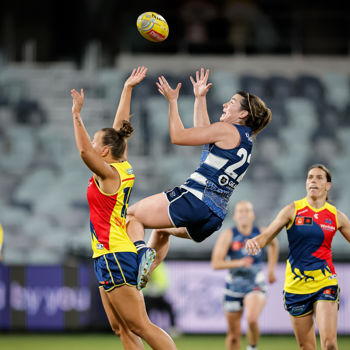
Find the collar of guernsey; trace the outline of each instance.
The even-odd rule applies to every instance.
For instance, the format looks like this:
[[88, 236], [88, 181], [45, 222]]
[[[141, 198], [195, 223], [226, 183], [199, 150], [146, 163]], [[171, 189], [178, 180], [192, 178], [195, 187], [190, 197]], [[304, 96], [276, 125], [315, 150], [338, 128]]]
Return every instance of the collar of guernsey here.
[[135, 178], [132, 166], [126, 161], [109, 164], [118, 171], [121, 179], [121, 184], [119, 189], [116, 193], [110, 194], [104, 193], [98, 186], [94, 177], [90, 178], [87, 191], [87, 195], [90, 211], [90, 222], [91, 242], [94, 258], [113, 252], [132, 252], [136, 253], [136, 249], [126, 232], [126, 217], [128, 204]]
[[337, 215], [337, 211], [336, 207], [326, 202], [324, 206], [318, 209], [312, 207], [308, 202], [306, 198], [295, 201], [295, 208], [294, 217], [291, 224], [287, 228], [287, 232], [289, 244], [289, 255], [287, 261], [285, 276], [285, 284], [284, 288], [286, 292], [298, 294], [306, 294], [313, 293], [324, 287], [338, 284], [337, 277], [333, 264], [331, 246], [333, 238], [338, 228]]

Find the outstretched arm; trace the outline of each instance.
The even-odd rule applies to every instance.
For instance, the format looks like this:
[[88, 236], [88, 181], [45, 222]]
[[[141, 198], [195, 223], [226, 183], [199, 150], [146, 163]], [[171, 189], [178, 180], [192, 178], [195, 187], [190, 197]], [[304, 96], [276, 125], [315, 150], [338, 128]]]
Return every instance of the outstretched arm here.
[[294, 212], [295, 205], [292, 203], [282, 209], [277, 216], [269, 226], [259, 235], [251, 239], [246, 242], [246, 249], [247, 253], [251, 255], [255, 255], [259, 253], [261, 249], [271, 242], [278, 234], [284, 226], [286, 226], [293, 220]]
[[278, 241], [275, 237], [270, 243], [268, 246], [267, 250], [268, 266], [268, 279], [269, 283], [273, 283], [276, 281], [275, 270], [278, 261], [279, 249], [279, 245]]
[[339, 227], [338, 228], [341, 233], [348, 242], [350, 243], [350, 222], [348, 218], [345, 214], [338, 210], [337, 212], [338, 222]]
[[190, 75], [190, 79], [193, 85], [193, 89], [195, 97], [194, 108], [194, 127], [202, 126], [206, 126], [210, 125], [210, 119], [207, 110], [206, 96], [208, 92], [212, 85], [212, 83], [207, 84], [208, 79], [209, 75], [209, 70], [208, 68], [204, 74], [204, 68], [201, 68], [200, 73], [196, 70], [196, 80]]
[[140, 67], [134, 69], [128, 79], [125, 81], [123, 89], [114, 121], [113, 126], [116, 130], [119, 130], [122, 124], [122, 121], [125, 120], [129, 121], [130, 117], [130, 109], [132, 93], [132, 89], [142, 81], [146, 76], [148, 68], [138, 66]]
[[90, 169], [93, 172], [97, 175], [103, 180], [109, 178], [119, 178], [119, 175], [112, 168], [109, 164], [104, 161], [102, 157], [97, 154], [93, 147], [89, 136], [81, 118], [80, 114], [84, 101], [84, 92], [82, 88], [80, 94], [74, 89], [71, 90], [71, 95], [73, 99], [72, 113], [73, 117], [74, 133], [77, 147], [81, 157], [84, 162]]
[[243, 266], [248, 267], [252, 264], [253, 260], [251, 257], [243, 257], [242, 259], [228, 260], [225, 259], [231, 243], [232, 241], [232, 230], [228, 229], [223, 231], [219, 237], [215, 245], [212, 253], [211, 262], [213, 269], [230, 269], [234, 268], [243, 267]]
[[169, 101], [169, 131], [172, 144], [193, 146], [198, 145], [203, 145], [209, 143], [214, 143], [228, 139], [226, 138], [232, 139], [235, 128], [234, 126], [227, 123], [220, 122], [208, 125], [208, 126], [197, 127], [185, 129], [181, 120], [178, 110], [178, 102], [179, 91], [181, 87], [181, 83], [179, 83], [175, 89], [171, 88], [165, 78], [162, 75], [157, 83], [158, 91]]

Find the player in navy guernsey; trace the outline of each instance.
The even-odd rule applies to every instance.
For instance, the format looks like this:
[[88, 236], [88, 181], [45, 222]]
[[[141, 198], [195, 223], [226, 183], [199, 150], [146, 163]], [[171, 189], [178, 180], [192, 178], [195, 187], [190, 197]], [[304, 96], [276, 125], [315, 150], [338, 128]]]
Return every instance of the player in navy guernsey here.
[[[262, 270], [263, 260], [263, 252], [261, 251], [256, 256], [250, 257], [245, 250], [245, 242], [249, 239], [253, 238], [260, 234], [261, 228], [254, 226], [255, 216], [252, 203], [246, 201], [242, 201], [235, 204], [233, 219], [235, 222], [236, 226], [230, 229], [224, 230], [220, 235], [213, 250], [211, 262], [214, 269], [228, 269], [228, 274], [226, 278], [226, 284], [224, 292], [223, 306], [228, 326], [225, 344], [228, 350], [236, 350], [240, 349], [241, 327], [241, 319], [244, 311], [245, 318], [248, 326], [247, 335], [248, 350], [257, 349], [257, 345], [259, 337], [258, 319], [266, 302], [266, 287], [265, 278]], [[278, 244], [277, 240], [273, 240], [269, 246], [267, 251], [268, 259], [268, 281], [271, 283], [275, 282], [275, 269], [278, 259]]]
[[[227, 204], [234, 189], [242, 179], [250, 163], [253, 143], [253, 136], [257, 135], [271, 120], [271, 112], [259, 97], [245, 92], [238, 92], [227, 102], [223, 104], [223, 112], [219, 122], [211, 124], [207, 111], [206, 100], [206, 95], [212, 84], [208, 82], [209, 70], [201, 69], [196, 75], [196, 79], [190, 77], [194, 90], [195, 99], [194, 108], [194, 127], [185, 129], [179, 115], [177, 102], [181, 86], [180, 82], [174, 90], [169, 85], [164, 76], [159, 77], [158, 90], [169, 101], [169, 130], [172, 143], [180, 145], [196, 146], [200, 145], [204, 146], [199, 167], [184, 184], [171, 190], [148, 197], [131, 206], [128, 211], [128, 234], [136, 246], [144, 247], [144, 228], [161, 229], [152, 232], [149, 245], [157, 251], [158, 257], [155, 265], [165, 257], [168, 247], [170, 234], [200, 242], [220, 228], [227, 212]], [[144, 287], [153, 262], [142, 261], [138, 282], [138, 288]], [[142, 268], [144, 262], [147, 268]]]

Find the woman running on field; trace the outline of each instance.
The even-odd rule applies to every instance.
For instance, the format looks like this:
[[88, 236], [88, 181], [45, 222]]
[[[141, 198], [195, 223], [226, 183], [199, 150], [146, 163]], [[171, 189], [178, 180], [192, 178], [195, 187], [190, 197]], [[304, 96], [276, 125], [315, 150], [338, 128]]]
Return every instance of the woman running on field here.
[[[166, 254], [170, 234], [184, 238], [190, 238], [196, 242], [201, 242], [221, 227], [227, 212], [227, 205], [232, 192], [242, 179], [251, 161], [251, 155], [253, 144], [253, 138], [271, 121], [271, 111], [259, 97], [245, 92], [238, 92], [227, 102], [223, 106], [223, 112], [219, 122], [211, 124], [207, 110], [206, 101], [206, 95], [212, 85], [208, 82], [209, 71], [202, 68], [200, 72], [196, 71], [196, 80], [190, 77], [194, 90], [195, 99], [194, 108], [194, 127], [186, 129], [183, 125], [178, 110], [178, 100], [181, 83], [174, 90], [170, 87], [164, 76], [159, 77], [158, 90], [169, 101], [169, 127], [172, 144], [191, 146], [204, 145], [199, 166], [182, 185], [161, 193], [146, 198], [131, 206], [128, 211], [128, 233], [142, 257], [139, 269], [138, 288], [144, 287], [154, 259], [151, 249], [145, 248], [144, 235], [144, 228], [164, 229], [152, 232], [150, 244], [159, 254], [161, 260]], [[172, 228], [167, 230], [163, 228]]]
[[331, 245], [335, 233], [339, 230], [346, 240], [350, 243], [350, 220], [334, 206], [328, 202], [328, 192], [331, 188], [332, 180], [330, 171], [323, 164], [315, 164], [308, 170], [306, 182], [306, 197], [296, 201], [284, 207], [270, 225], [259, 235], [246, 242], [246, 249], [248, 254], [255, 255], [278, 235], [282, 228], [286, 227], [289, 245], [289, 254], [286, 267], [284, 290], [284, 305], [290, 316], [296, 338], [300, 349], [307, 350], [316, 350], [316, 340], [314, 322], [314, 317], [320, 334], [321, 346], [322, 350], [337, 350], [337, 320], [339, 304], [339, 290], [337, 276], [333, 265]]

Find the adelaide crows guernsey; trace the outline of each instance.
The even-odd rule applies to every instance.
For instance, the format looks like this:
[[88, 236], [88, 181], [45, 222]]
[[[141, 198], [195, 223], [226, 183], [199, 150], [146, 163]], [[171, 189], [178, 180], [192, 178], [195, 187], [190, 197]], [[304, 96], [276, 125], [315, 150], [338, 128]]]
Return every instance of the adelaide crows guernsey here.
[[120, 176], [121, 182], [119, 190], [113, 194], [105, 194], [99, 187], [94, 176], [90, 178], [87, 192], [87, 196], [90, 209], [90, 221], [91, 241], [94, 259], [102, 255], [114, 252], [136, 252], [136, 248], [129, 238], [126, 231], [126, 217], [128, 204], [135, 177], [131, 165], [126, 161], [122, 162], [109, 164], [117, 170]]
[[229, 199], [233, 191], [245, 175], [250, 162], [252, 148], [253, 144], [251, 127], [235, 125], [241, 137], [241, 143], [236, 147], [232, 149], [223, 149], [213, 144], [207, 144], [203, 146], [199, 168], [193, 173], [190, 176], [182, 186], [201, 200], [218, 216], [223, 220], [227, 213], [227, 207]]
[[300, 294], [308, 294], [316, 292], [321, 288], [338, 284], [337, 277], [333, 264], [331, 246], [333, 238], [338, 228], [337, 215], [337, 211], [335, 207], [327, 202], [323, 207], [316, 209], [309, 205], [306, 198], [295, 201], [295, 213], [292, 223], [287, 227], [287, 231], [289, 244], [289, 255], [287, 261], [284, 290], [289, 293]]
[[[250, 257], [254, 260], [250, 267], [239, 267], [230, 269], [226, 279], [227, 284], [226, 288], [237, 293], [247, 293], [258, 287], [261, 287], [258, 289], [265, 289], [265, 278], [262, 270], [263, 264], [263, 249], [256, 255]], [[245, 245], [247, 240], [255, 237], [261, 233], [258, 227], [253, 227], [251, 234], [247, 236], [242, 234], [235, 226], [232, 230], [233, 234], [232, 241], [229, 249], [226, 258], [230, 260], [237, 260], [247, 256]]]

